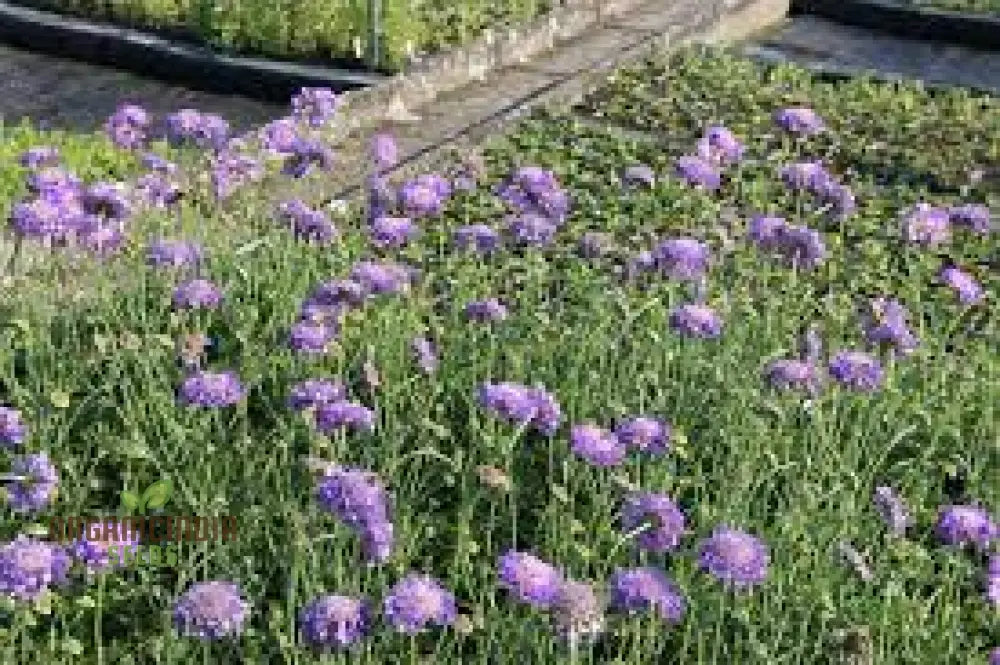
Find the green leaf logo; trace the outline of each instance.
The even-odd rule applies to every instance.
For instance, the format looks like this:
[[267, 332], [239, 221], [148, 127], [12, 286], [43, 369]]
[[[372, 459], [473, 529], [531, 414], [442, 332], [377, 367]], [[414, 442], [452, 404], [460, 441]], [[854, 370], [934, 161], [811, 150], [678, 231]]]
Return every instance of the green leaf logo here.
[[123, 491], [121, 494], [121, 504], [124, 509], [129, 512], [137, 512], [139, 506], [140, 498], [135, 492]]
[[154, 510], [163, 508], [172, 496], [172, 483], [167, 479], [161, 479], [148, 487], [144, 492], [141, 500], [143, 509]]

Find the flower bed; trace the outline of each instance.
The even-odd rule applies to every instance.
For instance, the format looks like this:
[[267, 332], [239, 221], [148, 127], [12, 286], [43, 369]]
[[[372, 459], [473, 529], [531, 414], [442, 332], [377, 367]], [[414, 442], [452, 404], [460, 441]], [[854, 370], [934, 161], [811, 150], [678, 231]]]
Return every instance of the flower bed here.
[[[976, 204], [996, 205], [996, 181], [963, 172], [996, 157], [996, 102], [861, 81], [823, 85], [797, 69], [764, 70], [738, 59], [690, 55], [621, 72], [574, 113], [536, 114], [451, 171], [397, 183], [381, 177], [397, 157], [390, 137], [374, 140], [369, 217], [317, 208], [315, 200], [261, 199], [254, 183], [268, 169], [320, 185], [331, 160], [309, 132], [333, 113], [329, 98], [315, 91], [298, 98], [292, 118], [233, 143], [203, 118], [173, 118], [173, 134], [217, 148], [211, 182], [155, 213], [135, 212], [126, 241], [102, 254], [88, 300], [45, 309], [46, 292], [10, 302], [6, 334], [2, 438], [12, 457], [10, 543], [0, 548], [0, 589], [13, 611], [12, 642], [41, 659], [103, 647], [107, 661], [321, 662], [320, 651], [350, 647], [350, 662], [669, 662], [814, 663], [844, 649], [891, 662], [982, 662], [995, 637], [998, 565], [987, 553], [997, 537], [996, 321], [990, 314], [998, 282], [989, 224]], [[234, 515], [237, 539], [180, 543], [171, 569], [117, 569], [85, 542], [68, 553], [16, 537], [53, 515], [109, 514], [163, 477], [174, 484], [170, 515]], [[125, 112], [111, 126], [119, 143], [131, 146], [142, 128]], [[922, 152], [951, 138], [973, 142]], [[110, 224], [114, 207], [95, 213]]]

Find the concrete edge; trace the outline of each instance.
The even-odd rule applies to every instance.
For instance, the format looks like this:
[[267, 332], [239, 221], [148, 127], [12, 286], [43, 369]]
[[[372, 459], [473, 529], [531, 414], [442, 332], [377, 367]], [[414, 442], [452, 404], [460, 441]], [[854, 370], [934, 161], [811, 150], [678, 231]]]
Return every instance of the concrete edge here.
[[893, 0], [792, 0], [792, 12], [812, 14], [844, 24], [867, 28], [910, 39], [947, 43], [989, 51], [1000, 51], [1000, 16], [967, 13], [929, 8], [909, 7]]

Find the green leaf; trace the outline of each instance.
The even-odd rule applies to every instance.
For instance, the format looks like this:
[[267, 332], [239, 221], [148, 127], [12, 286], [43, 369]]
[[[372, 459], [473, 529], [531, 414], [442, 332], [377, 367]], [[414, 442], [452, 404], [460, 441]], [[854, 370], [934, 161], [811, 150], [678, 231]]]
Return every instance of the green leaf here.
[[140, 498], [136, 493], [128, 491], [122, 491], [120, 496], [121, 500], [121, 504], [124, 509], [128, 511], [135, 511], [139, 510]]
[[153, 510], [162, 508], [170, 499], [173, 491], [172, 484], [168, 479], [161, 479], [148, 487], [143, 494], [141, 501], [142, 508]]

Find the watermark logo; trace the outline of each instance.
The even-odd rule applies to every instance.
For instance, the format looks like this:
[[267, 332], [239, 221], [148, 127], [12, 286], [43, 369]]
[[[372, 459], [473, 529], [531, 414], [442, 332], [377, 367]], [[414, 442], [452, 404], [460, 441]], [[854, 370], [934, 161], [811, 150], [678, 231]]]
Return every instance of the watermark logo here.
[[145, 514], [147, 509], [152, 510], [162, 509], [169, 501], [173, 493], [173, 487], [170, 479], [161, 479], [150, 485], [141, 495], [125, 490], [120, 493], [121, 505], [125, 510], [134, 513]]

